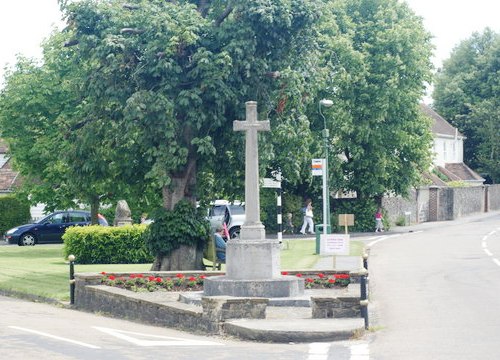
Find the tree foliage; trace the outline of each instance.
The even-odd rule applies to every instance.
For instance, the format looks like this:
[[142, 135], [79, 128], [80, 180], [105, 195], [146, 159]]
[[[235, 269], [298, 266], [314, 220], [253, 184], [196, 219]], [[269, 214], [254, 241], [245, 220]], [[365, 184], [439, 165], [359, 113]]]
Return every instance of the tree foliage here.
[[455, 125], [467, 137], [464, 147], [464, 161], [474, 168], [490, 176], [494, 182], [500, 181], [500, 118], [499, 114], [500, 100], [500, 35], [488, 28], [481, 33], [475, 33], [468, 39], [461, 42], [453, 51], [449, 59], [443, 63], [443, 69], [438, 74], [433, 95], [435, 108], [444, 117]]
[[[230, 196], [243, 193], [244, 175], [243, 136], [232, 131], [232, 120], [244, 118], [246, 100], [257, 100], [260, 119], [270, 118], [272, 132], [259, 135], [261, 174], [281, 169], [289, 192], [315, 194], [321, 185], [310, 176], [310, 158], [324, 156], [321, 132], [326, 124], [330, 132], [329, 153], [341, 155], [345, 161], [335, 158], [331, 162], [330, 180], [334, 189], [357, 190], [359, 197], [377, 197], [388, 191], [401, 194], [417, 182], [420, 171], [428, 165], [429, 126], [418, 115], [418, 101], [430, 76], [430, 42], [420, 20], [406, 6], [395, 0], [341, 0], [336, 2], [315, 0], [223, 1], [105, 0], [59, 1], [69, 24], [66, 29], [53, 35], [47, 43], [43, 66], [28, 64], [10, 74], [0, 102], [2, 130], [14, 146], [26, 142], [15, 156], [17, 165], [47, 189], [45, 194], [65, 193], [90, 202], [118, 196], [150, 195], [161, 194], [164, 208], [171, 211], [181, 199], [211, 198], [215, 193]], [[323, 110], [325, 118], [318, 116], [318, 103], [321, 98], [332, 98], [334, 107]], [[36, 98], [33, 108], [24, 109], [16, 105]], [[34, 149], [29, 149], [29, 137], [35, 135]], [[53, 196], [59, 202], [70, 196]], [[33, 82], [42, 85], [33, 90]]]

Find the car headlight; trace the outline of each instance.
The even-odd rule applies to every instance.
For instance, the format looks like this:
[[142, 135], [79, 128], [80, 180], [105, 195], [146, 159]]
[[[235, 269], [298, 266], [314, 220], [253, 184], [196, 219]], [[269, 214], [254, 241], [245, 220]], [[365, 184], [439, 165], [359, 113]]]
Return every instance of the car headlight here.
[[5, 233], [8, 235], [10, 235], [14, 233], [18, 230], [18, 228], [14, 228], [9, 230]]

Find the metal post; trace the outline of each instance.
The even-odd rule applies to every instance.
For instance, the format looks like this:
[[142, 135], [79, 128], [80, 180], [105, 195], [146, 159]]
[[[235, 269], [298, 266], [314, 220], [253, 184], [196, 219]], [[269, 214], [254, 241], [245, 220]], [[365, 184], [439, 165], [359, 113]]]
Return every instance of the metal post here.
[[321, 110], [322, 106], [330, 107], [334, 104], [332, 100], [323, 99], [319, 101], [319, 114], [322, 116], [324, 128], [322, 132], [324, 143], [324, 149], [323, 172], [323, 233], [326, 234], [330, 233], [330, 205], [328, 179], [328, 155], [329, 135], [329, 131], [326, 124], [326, 119]]
[[283, 229], [282, 222], [282, 191], [281, 187], [277, 189], [277, 218], [278, 228], [278, 232], [277, 236], [279, 243], [282, 243], [282, 233]]
[[367, 271], [368, 269], [368, 255], [365, 251], [363, 254], [363, 266]]
[[74, 255], [70, 255], [68, 256], [69, 264], [69, 273], [70, 293], [70, 304], [72, 305], [74, 304], [75, 296], [75, 289], [74, 270], [74, 265], [75, 257]]
[[367, 293], [367, 280], [368, 272], [364, 267], [360, 272], [360, 297], [361, 315], [364, 319], [365, 325], [365, 329], [369, 329], [368, 307], [368, 302], [369, 304]]

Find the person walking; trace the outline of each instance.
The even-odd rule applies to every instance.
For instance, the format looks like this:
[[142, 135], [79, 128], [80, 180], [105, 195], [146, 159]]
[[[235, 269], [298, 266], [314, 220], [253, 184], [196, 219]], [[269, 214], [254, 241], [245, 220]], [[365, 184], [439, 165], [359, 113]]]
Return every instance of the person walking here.
[[309, 229], [309, 233], [314, 235], [314, 231], [313, 212], [312, 202], [309, 198], [306, 202], [306, 206], [303, 209], [304, 216], [303, 223], [300, 233], [304, 235], [305, 235], [307, 226]]
[[375, 232], [382, 232], [384, 231], [383, 226], [383, 221], [382, 209], [379, 207], [375, 215], [375, 221], [376, 223]]

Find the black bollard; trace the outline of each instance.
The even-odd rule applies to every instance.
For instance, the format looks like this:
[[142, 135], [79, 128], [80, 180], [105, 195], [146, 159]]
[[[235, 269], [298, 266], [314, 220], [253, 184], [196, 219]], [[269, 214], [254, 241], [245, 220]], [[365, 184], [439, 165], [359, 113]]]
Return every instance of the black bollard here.
[[74, 271], [74, 264], [75, 256], [73, 255], [69, 255], [68, 257], [70, 269], [69, 267], [69, 273], [70, 293], [70, 304], [73, 305], [74, 303], [75, 288]]
[[368, 299], [367, 288], [367, 281], [368, 271], [364, 267], [360, 272], [360, 299], [361, 311], [361, 315], [364, 319], [365, 325], [365, 329], [369, 329], [368, 308], [368, 303], [369, 303]]

